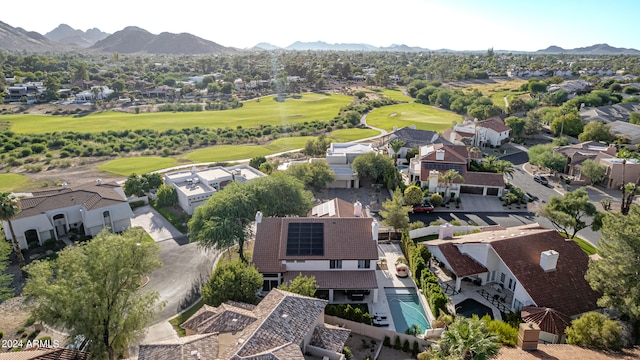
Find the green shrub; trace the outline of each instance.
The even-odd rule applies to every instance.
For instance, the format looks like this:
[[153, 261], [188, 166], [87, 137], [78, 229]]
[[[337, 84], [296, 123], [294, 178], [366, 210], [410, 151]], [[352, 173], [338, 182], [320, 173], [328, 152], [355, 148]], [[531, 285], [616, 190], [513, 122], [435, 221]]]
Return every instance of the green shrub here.
[[391, 347], [390, 338], [389, 336], [385, 336], [383, 343], [383, 345], [387, 347]]
[[597, 312], [590, 312], [582, 315], [580, 318], [573, 320], [570, 326], [566, 328], [567, 343], [600, 350], [620, 350], [622, 345], [621, 334], [621, 328], [617, 321], [610, 319], [605, 315]]
[[2, 331], [0, 331], [0, 338], [1, 340], [4, 336], [4, 332]]
[[130, 206], [132, 210], [139, 207], [144, 206], [145, 204], [144, 200], [137, 200], [139, 201], [134, 201], [129, 203]]
[[24, 326], [29, 327], [27, 326], [31, 326], [36, 322], [35, 317], [31, 316], [25, 320]]
[[511, 347], [515, 346], [517, 341], [518, 335], [518, 329], [505, 322], [498, 320], [491, 319], [490, 315], [486, 315], [480, 319], [486, 324], [488, 329], [499, 338], [500, 343], [505, 346], [509, 346]]
[[52, 341], [51, 337], [49, 336], [45, 336], [38, 338], [39, 343], [40, 342], [44, 342], [51, 343]]
[[344, 354], [346, 359], [350, 359], [352, 355], [351, 350], [346, 346], [344, 346], [343, 349], [342, 353]]
[[396, 336], [394, 344], [394, 349], [399, 350], [401, 347], [401, 341], [399, 336]]
[[417, 341], [415, 341], [413, 342], [412, 351], [412, 356], [415, 357], [420, 351], [420, 347]]
[[21, 334], [25, 332], [26, 330], [27, 329], [23, 326], [21, 327], [19, 327], [16, 332], [17, 334]]
[[402, 348], [404, 352], [408, 352], [410, 349], [410, 344], [408, 339], [405, 339], [404, 344], [403, 342], [403, 346]]
[[444, 223], [440, 220], [435, 220], [431, 222], [428, 224], [431, 226], [439, 226], [443, 224]]
[[45, 240], [43, 244], [43, 246], [47, 249], [52, 249], [56, 247], [56, 239], [54, 238], [50, 238], [46, 240]]
[[455, 219], [451, 221], [450, 220], [450, 224], [454, 226], [461, 226], [462, 224], [460, 220], [456, 219]]

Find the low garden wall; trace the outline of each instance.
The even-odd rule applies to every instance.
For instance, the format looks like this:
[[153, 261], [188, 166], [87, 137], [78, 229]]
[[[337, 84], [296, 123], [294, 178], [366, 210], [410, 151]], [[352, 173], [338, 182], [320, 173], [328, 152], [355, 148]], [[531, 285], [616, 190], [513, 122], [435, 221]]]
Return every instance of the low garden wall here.
[[[431, 235], [438, 235], [440, 230], [440, 226], [429, 226], [409, 231], [409, 236], [413, 239]], [[482, 227], [478, 226], [470, 226], [453, 226], [453, 233], [469, 233]]]
[[400, 338], [400, 342], [403, 343], [406, 339], [412, 345], [415, 340], [422, 347], [427, 347], [434, 343], [434, 342], [426, 340], [410, 335], [393, 331], [383, 328], [356, 322], [325, 314], [325, 323], [343, 327], [351, 330], [353, 333], [370, 337], [375, 339], [382, 343], [387, 336], [391, 339], [392, 346], [397, 336]]

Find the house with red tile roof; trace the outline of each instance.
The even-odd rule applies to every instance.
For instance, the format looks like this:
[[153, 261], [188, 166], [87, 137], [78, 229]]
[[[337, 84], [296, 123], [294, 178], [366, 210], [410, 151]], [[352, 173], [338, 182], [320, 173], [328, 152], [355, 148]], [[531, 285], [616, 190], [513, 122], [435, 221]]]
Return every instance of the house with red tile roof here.
[[338, 208], [330, 214], [332, 207], [327, 206], [308, 217], [262, 218], [257, 224], [252, 262], [263, 276], [263, 291], [268, 292], [282, 284], [291, 281], [299, 275], [314, 276], [319, 288], [315, 296], [328, 299], [330, 303], [369, 300], [377, 303], [378, 287], [375, 272], [378, 255], [377, 239], [378, 233], [378, 223], [373, 219], [365, 216], [360, 204], [359, 211], [362, 216], [354, 216], [353, 208], [340, 211], [340, 201], [333, 200], [327, 203], [338, 204]]
[[[470, 145], [479, 147], [494, 146], [499, 146], [508, 140], [510, 134], [511, 128], [505, 125], [503, 120], [499, 116], [481, 121], [472, 121], [468, 120], [460, 124], [454, 125], [453, 132], [456, 133], [460, 133], [462, 137], [468, 137], [470, 133], [472, 136]], [[451, 137], [453, 133], [449, 133], [450, 138], [447, 140], [454, 142]]]
[[[22, 249], [28, 249], [30, 244], [37, 243], [41, 245], [48, 239], [53, 238], [57, 240], [73, 233], [94, 236], [107, 227], [111, 232], [120, 232], [127, 229], [131, 226], [130, 220], [133, 214], [122, 188], [116, 183], [104, 183], [99, 179], [94, 183], [88, 183], [72, 187], [65, 184], [58, 189], [34, 192], [25, 197], [19, 199], [20, 212], [11, 220], [15, 235]], [[6, 239], [12, 239], [8, 224], [2, 221]]]
[[[469, 150], [466, 145], [435, 144], [421, 147], [417, 156], [411, 159], [409, 168], [410, 182], [420, 181], [422, 186], [428, 186], [430, 193], [447, 192], [446, 197], [458, 197], [462, 193], [466, 193], [497, 196], [501, 196], [504, 191], [505, 184], [503, 175], [494, 173], [468, 171], [468, 165], [473, 160], [482, 161], [482, 152]], [[452, 184], [445, 184], [440, 181], [440, 177], [449, 170], [455, 170], [464, 178], [464, 182], [456, 181]]]
[[181, 325], [189, 335], [180, 339], [141, 345], [138, 360], [180, 360], [185, 359], [218, 360], [268, 359], [277, 360], [305, 360], [304, 354], [310, 354], [318, 358], [345, 359], [341, 353], [345, 343], [350, 334], [350, 330], [329, 325], [324, 323], [324, 310], [327, 304], [326, 300], [307, 297], [274, 288], [257, 306], [234, 302], [225, 303], [216, 308], [205, 305]]
[[584, 276], [587, 270], [589, 258], [574, 241], [566, 239], [554, 230], [544, 228], [537, 224], [523, 226], [459, 236], [449, 240], [435, 240], [424, 243], [436, 259], [454, 274], [456, 291], [460, 291], [462, 278], [474, 279], [479, 285], [492, 284], [502, 287], [505, 292], [509, 293], [511, 301], [505, 305], [510, 311], [518, 311], [527, 306], [532, 306], [552, 309], [556, 312], [574, 318], [581, 314], [598, 308], [596, 302], [599, 296], [589, 285]]

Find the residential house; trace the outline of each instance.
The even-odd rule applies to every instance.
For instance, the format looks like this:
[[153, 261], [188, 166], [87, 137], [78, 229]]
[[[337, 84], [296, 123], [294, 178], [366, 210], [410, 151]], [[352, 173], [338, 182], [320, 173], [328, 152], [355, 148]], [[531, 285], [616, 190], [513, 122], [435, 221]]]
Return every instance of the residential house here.
[[362, 205], [355, 205], [353, 209], [343, 208], [339, 201], [332, 200], [328, 203], [315, 208], [310, 217], [264, 218], [257, 216], [257, 224], [252, 262], [263, 276], [264, 281], [262, 290], [266, 292], [292, 280], [299, 275], [314, 276], [319, 287], [316, 296], [327, 299], [331, 303], [369, 300], [376, 303], [378, 299], [378, 287], [375, 272], [378, 255], [377, 241], [378, 237], [378, 223], [371, 218], [362, 213]]
[[557, 91], [561, 89], [565, 90], [571, 94], [575, 95], [585, 93], [591, 90], [593, 86], [593, 84], [584, 80], [570, 80], [568, 81], [564, 81], [558, 84], [552, 84], [547, 87], [547, 92], [551, 93]]
[[475, 279], [479, 285], [494, 284], [510, 295], [511, 301], [505, 305], [510, 311], [519, 311], [525, 306], [548, 308], [575, 319], [581, 314], [598, 308], [596, 302], [599, 296], [589, 285], [584, 276], [588, 267], [589, 258], [574, 241], [566, 239], [553, 229], [546, 229], [537, 224], [531, 224], [507, 229], [496, 229], [484, 232], [454, 237], [450, 240], [435, 240], [424, 243], [436, 259], [454, 275], [456, 292], [460, 290], [461, 282], [464, 278]]
[[492, 146], [499, 146], [508, 140], [511, 128], [505, 125], [503, 121], [499, 118], [492, 118], [482, 121], [472, 121], [468, 120], [461, 124], [454, 125], [453, 131], [457, 132], [461, 132], [465, 134], [474, 134], [470, 145], [479, 147]]
[[598, 121], [606, 123], [610, 123], [618, 120], [628, 122], [630, 113], [635, 112], [640, 112], [640, 103], [628, 102], [630, 103], [621, 103], [592, 108], [588, 107], [583, 107], [580, 111], [580, 116], [583, 122], [586, 123], [592, 121]]
[[245, 88], [245, 84], [243, 80], [239, 78], [235, 80], [234, 79], [233, 85], [234, 83], [234, 89], [237, 91], [243, 90]]
[[237, 166], [225, 167], [217, 166], [198, 170], [194, 165], [190, 171], [178, 171], [164, 174], [164, 180], [167, 185], [173, 186], [176, 190], [178, 198], [178, 205], [188, 214], [193, 214], [195, 208], [201, 205], [217, 191], [221, 190], [233, 181], [245, 182], [267, 175], [247, 165], [235, 165]]
[[106, 86], [94, 86], [88, 91], [84, 91], [76, 94], [76, 102], [82, 103], [83, 102], [87, 102], [94, 101], [94, 98], [98, 100], [107, 100], [110, 95], [114, 93], [114, 91]]
[[640, 125], [632, 124], [628, 122], [618, 120], [609, 124], [611, 134], [622, 139], [626, 140], [626, 143], [634, 145], [640, 144]]
[[[57, 239], [68, 236], [73, 233], [81, 235], [95, 236], [105, 228], [113, 232], [120, 232], [131, 227], [130, 219], [133, 215], [122, 188], [114, 183], [103, 183], [99, 178], [95, 183], [91, 183], [70, 187], [65, 184], [58, 189], [35, 192], [26, 197], [19, 199], [19, 205], [22, 210], [11, 220], [15, 235], [22, 249], [27, 249], [36, 243], [42, 245], [45, 240], [52, 238]], [[7, 222], [3, 220], [3, 227], [6, 239], [12, 239]]]
[[[412, 149], [416, 149], [422, 146], [439, 143], [450, 144], [450, 142], [442, 137], [437, 133], [432, 131], [415, 129], [415, 125], [410, 127], [405, 127], [398, 129], [396, 129], [388, 135], [387, 148], [388, 153], [391, 157], [396, 158], [399, 165], [408, 163], [409, 162], [406, 158], [407, 152]], [[398, 139], [403, 141], [404, 145], [399, 149], [398, 154], [394, 154], [393, 150], [389, 144], [390, 140]]]
[[[465, 145], [434, 144], [421, 147], [419, 154], [410, 161], [409, 170], [410, 182], [420, 181], [421, 186], [428, 186], [430, 193], [445, 193], [446, 197], [458, 197], [461, 193], [467, 193], [498, 196], [502, 195], [505, 184], [503, 174], [467, 171], [468, 166], [471, 160], [481, 161], [482, 153], [478, 151], [469, 151]], [[456, 170], [464, 179], [464, 183], [443, 184], [440, 177], [449, 170]]]
[[351, 164], [356, 157], [367, 153], [376, 151], [371, 144], [361, 143], [349, 142], [347, 143], [332, 143], [326, 153], [326, 160], [329, 167], [335, 174], [334, 181], [326, 186], [330, 188], [359, 188], [360, 186], [358, 174], [351, 168]]
[[188, 336], [175, 340], [141, 345], [138, 360], [179, 360], [185, 359], [217, 360], [268, 359], [305, 360], [305, 354], [321, 358], [335, 360], [344, 360], [342, 350], [351, 330], [324, 324], [324, 309], [328, 301], [274, 289], [257, 305], [253, 305], [235, 302], [228, 302], [216, 307], [204, 306], [180, 326], [186, 329]]
[[30, 83], [19, 84], [15, 84], [6, 88], [6, 93], [4, 101], [8, 103], [17, 102], [25, 102], [28, 104], [32, 104], [36, 102], [38, 97], [45, 89], [42, 82], [28, 82]]
[[553, 148], [555, 151], [564, 155], [567, 157], [567, 165], [563, 172], [577, 181], [586, 179], [581, 171], [583, 162], [588, 159], [590, 159], [606, 167], [606, 178], [604, 182], [607, 188], [619, 188], [623, 183], [635, 181], [640, 175], [640, 162], [636, 159], [621, 159], [616, 157], [617, 149], [612, 145], [608, 146], [597, 142], [585, 142], [583, 143]]
[[161, 85], [147, 90], [145, 94], [148, 97], [152, 97], [163, 98], [170, 97], [179, 96], [181, 89], [173, 87], [166, 85]]

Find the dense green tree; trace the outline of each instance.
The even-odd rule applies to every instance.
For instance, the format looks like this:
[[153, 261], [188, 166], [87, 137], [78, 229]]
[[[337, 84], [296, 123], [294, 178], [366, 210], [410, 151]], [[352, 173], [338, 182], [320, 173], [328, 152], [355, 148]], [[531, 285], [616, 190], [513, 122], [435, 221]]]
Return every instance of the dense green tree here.
[[583, 347], [599, 350], [610, 350], [617, 351], [621, 349], [622, 342], [621, 335], [621, 327], [616, 320], [609, 319], [606, 315], [596, 312], [589, 312], [582, 315], [578, 318], [572, 321], [570, 326], [566, 328], [567, 343]]
[[308, 140], [305, 146], [301, 152], [305, 155], [315, 157], [324, 157], [331, 143], [330, 139], [326, 137], [327, 136], [323, 134], [318, 137], [319, 138]]
[[560, 136], [565, 134], [570, 136], [575, 137], [582, 133], [584, 127], [581, 121], [580, 117], [577, 112], [571, 112], [566, 114], [561, 114], [553, 119], [550, 125], [550, 129], [556, 136]]
[[11, 244], [4, 239], [4, 232], [0, 232], [0, 303], [9, 298], [13, 297], [14, 293], [13, 289], [11, 287], [13, 276], [12, 274], [6, 273], [9, 261], [9, 256], [12, 250]]
[[146, 173], [141, 176], [144, 181], [143, 182], [143, 192], [147, 192], [151, 189], [157, 189], [164, 183], [161, 173], [152, 172], [150, 173]]
[[45, 101], [52, 101], [58, 99], [59, 95], [57, 91], [63, 87], [58, 77], [51, 75], [53, 76], [48, 76], [44, 83], [46, 89], [43, 95]]
[[524, 130], [525, 121], [522, 119], [516, 116], [510, 116], [505, 119], [505, 125], [506, 125], [512, 129], [512, 135], [517, 138], [517, 137], [521, 136]]
[[175, 207], [178, 203], [178, 198], [176, 188], [171, 185], [162, 184], [158, 189], [156, 194], [157, 198], [158, 205], [163, 206], [171, 206]]
[[352, 167], [358, 174], [361, 179], [366, 178], [370, 180], [374, 183], [380, 183], [387, 182], [387, 180], [393, 181], [393, 176], [395, 169], [393, 159], [387, 156], [380, 155], [376, 152], [371, 152], [366, 154], [357, 156], [352, 163]]
[[34, 262], [27, 267], [28, 278], [23, 293], [36, 299], [32, 312], [35, 319], [66, 331], [71, 339], [81, 335], [88, 340], [90, 352], [100, 359], [106, 356], [111, 360], [125, 356], [129, 346], [142, 339], [146, 327], [152, 324], [158, 307], [159, 293], [140, 287], [141, 280], [163, 264], [159, 261], [159, 247], [155, 242], [145, 240], [145, 231], [136, 227], [119, 235], [103, 231], [90, 241], [73, 247], [68, 247], [58, 253], [58, 258], [54, 260]]
[[632, 124], [640, 124], [640, 113], [636, 112], [631, 112], [629, 115], [629, 122]]
[[382, 203], [382, 208], [385, 209], [379, 212], [383, 220], [383, 224], [393, 227], [396, 232], [400, 230], [408, 228], [409, 221], [408, 212], [411, 211], [411, 206], [403, 206], [403, 197], [400, 188], [396, 189], [392, 198]]
[[259, 156], [251, 159], [250, 158], [249, 165], [250, 166], [256, 169], [259, 169], [261, 164], [266, 162], [268, 160], [263, 156]]
[[[580, 188], [566, 194], [562, 197], [552, 196], [548, 203], [541, 208], [537, 215], [545, 217], [550, 220], [557, 230], [566, 234], [570, 239], [574, 239], [578, 231], [585, 228], [590, 227], [595, 231], [599, 231], [601, 224], [601, 215], [597, 210], [594, 204], [590, 200], [587, 192], [584, 188]], [[590, 223], [586, 223], [588, 217], [594, 218]]]
[[602, 122], [596, 121], [592, 121], [584, 126], [582, 133], [579, 134], [578, 139], [583, 142], [590, 141], [594, 141], [598, 142], [601, 141], [609, 143], [614, 140], [614, 136], [611, 134], [609, 125]]
[[214, 193], [204, 205], [198, 206], [189, 222], [189, 235], [192, 240], [197, 242], [206, 248], [226, 249], [235, 244], [238, 244], [238, 252], [242, 261], [246, 261], [243, 250], [245, 240], [249, 237], [251, 230], [250, 224], [254, 221], [256, 214], [259, 210], [265, 216], [281, 216], [292, 215], [305, 216], [312, 206], [312, 194], [304, 189], [304, 183], [284, 173], [275, 173], [271, 176], [255, 179], [249, 182], [234, 182], [222, 190]]
[[288, 283], [279, 286], [280, 289], [286, 291], [309, 297], [315, 297], [315, 293], [319, 289], [314, 276], [305, 276], [300, 274]]
[[565, 168], [567, 160], [565, 156], [560, 153], [553, 151], [553, 145], [549, 144], [539, 144], [541, 145], [536, 145], [529, 148], [528, 156], [529, 158], [529, 163], [550, 169], [556, 171], [561, 171]]
[[638, 280], [638, 269], [640, 269], [640, 240], [638, 236], [640, 232], [640, 206], [632, 205], [627, 216], [619, 216], [619, 214], [608, 214], [604, 217], [601, 232], [601, 238], [598, 244], [598, 254], [603, 258], [597, 261], [590, 261], [586, 277], [591, 287], [602, 295], [598, 301], [599, 307], [612, 308], [635, 320], [640, 320], [640, 284]]
[[442, 195], [438, 194], [439, 193], [435, 193], [430, 195], [430, 202], [434, 207], [438, 207], [439, 206], [443, 203], [444, 199], [443, 199]]
[[418, 359], [440, 359], [483, 360], [491, 358], [499, 352], [500, 344], [498, 337], [489, 330], [485, 322], [481, 320], [462, 317], [458, 316], [443, 333], [438, 344], [434, 345], [427, 351], [418, 355]]
[[404, 201], [406, 205], [412, 206], [417, 205], [422, 203], [423, 199], [423, 193], [421, 188], [415, 185], [412, 185], [407, 187], [404, 192]]
[[275, 169], [273, 163], [267, 162], [265, 162], [260, 165], [259, 170], [260, 171], [268, 175], [271, 175]]
[[537, 94], [546, 92], [547, 84], [543, 82], [541, 82], [535, 79], [533, 79], [529, 81], [528, 86], [528, 91], [534, 94]]
[[205, 304], [217, 307], [221, 304], [229, 300], [251, 304], [255, 304], [258, 299], [256, 295], [258, 290], [262, 287], [263, 281], [262, 276], [254, 266], [240, 261], [235, 261], [218, 265], [211, 275], [208, 282], [202, 287], [202, 297]]
[[607, 170], [606, 166], [598, 163], [591, 159], [586, 159], [583, 163], [581, 169], [581, 174], [589, 178], [592, 184], [596, 184], [600, 183], [605, 180], [607, 176], [606, 174]]
[[513, 99], [508, 103], [508, 107], [506, 110], [507, 113], [510, 114], [521, 112], [524, 112], [528, 110], [527, 104], [523, 99], [518, 97]]
[[305, 186], [309, 186], [318, 189], [324, 188], [335, 179], [335, 174], [329, 167], [326, 161], [314, 161], [301, 164], [292, 164], [286, 171], [287, 174], [303, 182]]
[[13, 249], [16, 254], [20, 268], [25, 265], [25, 260], [21, 250], [13, 228], [12, 220], [21, 210], [18, 199], [10, 193], [6, 192], [2, 192], [0, 195], [0, 220], [7, 222], [12, 239]]
[[146, 181], [140, 176], [139, 176], [133, 172], [127, 179], [124, 184], [123, 190], [126, 196], [144, 196], [144, 190], [147, 186]]

